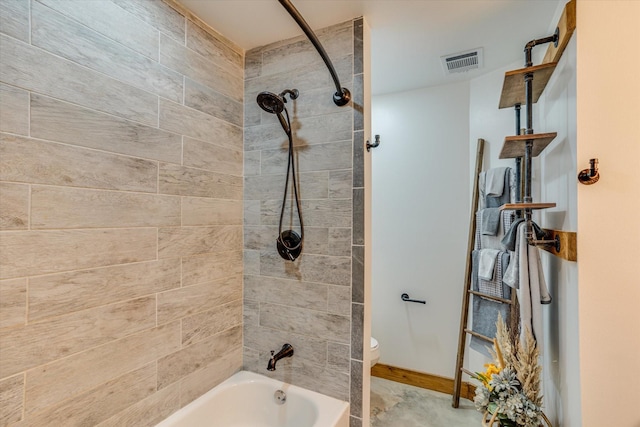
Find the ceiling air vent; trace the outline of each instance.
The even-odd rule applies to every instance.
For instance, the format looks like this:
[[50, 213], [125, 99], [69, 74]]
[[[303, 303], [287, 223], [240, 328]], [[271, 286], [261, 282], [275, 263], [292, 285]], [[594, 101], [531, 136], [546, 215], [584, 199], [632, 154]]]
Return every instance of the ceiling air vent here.
[[445, 74], [449, 74], [468, 71], [474, 69], [481, 68], [483, 65], [483, 48], [477, 48], [471, 50], [443, 56], [441, 58], [442, 63]]

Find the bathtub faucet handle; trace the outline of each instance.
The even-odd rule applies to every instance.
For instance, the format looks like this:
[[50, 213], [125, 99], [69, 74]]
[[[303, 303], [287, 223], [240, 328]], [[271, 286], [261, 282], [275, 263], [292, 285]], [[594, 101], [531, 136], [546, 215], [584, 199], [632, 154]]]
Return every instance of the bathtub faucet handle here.
[[290, 344], [286, 343], [276, 355], [272, 349], [271, 353], [271, 357], [268, 363], [267, 370], [272, 371], [276, 370], [276, 365], [277, 361], [285, 357], [289, 357], [293, 356], [294, 352], [293, 348]]

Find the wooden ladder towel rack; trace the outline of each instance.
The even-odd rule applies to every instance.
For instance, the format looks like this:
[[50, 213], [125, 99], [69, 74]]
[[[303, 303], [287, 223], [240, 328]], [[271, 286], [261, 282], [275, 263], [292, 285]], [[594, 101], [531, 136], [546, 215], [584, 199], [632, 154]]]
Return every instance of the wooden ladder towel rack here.
[[[452, 407], [458, 408], [462, 387], [462, 374], [472, 375], [473, 373], [463, 368], [466, 345], [467, 335], [474, 336], [482, 340], [486, 341], [489, 346], [493, 343], [493, 339], [478, 333], [472, 330], [468, 327], [468, 318], [470, 301], [473, 296], [484, 298], [497, 302], [504, 303], [514, 306], [516, 303], [516, 293], [511, 291], [511, 298], [507, 299], [491, 295], [486, 294], [473, 290], [472, 277], [472, 253], [476, 243], [476, 213], [478, 209], [479, 189], [479, 176], [482, 170], [485, 140], [478, 138], [476, 158], [475, 174], [470, 217], [469, 224], [469, 228], [467, 257], [465, 271], [465, 289], [463, 293], [461, 316], [455, 377], [454, 382], [453, 398]], [[512, 323], [513, 319], [509, 322]]]
[[479, 187], [479, 175], [482, 169], [484, 150], [484, 139], [478, 139], [476, 157], [475, 174], [473, 190], [471, 211], [469, 224], [468, 245], [464, 284], [467, 285], [463, 294], [459, 338], [455, 376], [454, 381], [453, 400], [452, 407], [457, 408], [459, 404], [461, 390], [464, 356], [466, 344], [466, 332], [468, 319], [469, 303], [469, 292], [471, 283], [472, 267], [472, 251], [475, 245], [476, 222], [475, 213], [478, 207]]

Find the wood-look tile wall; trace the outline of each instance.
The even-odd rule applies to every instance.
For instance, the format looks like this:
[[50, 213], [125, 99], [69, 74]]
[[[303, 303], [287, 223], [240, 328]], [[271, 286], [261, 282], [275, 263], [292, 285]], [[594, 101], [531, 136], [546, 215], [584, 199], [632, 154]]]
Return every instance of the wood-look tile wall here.
[[62, 425], [151, 426], [242, 368], [243, 140], [243, 51], [201, 23], [177, 4], [154, 0], [2, 0], [0, 10], [0, 425], [30, 426]]
[[[351, 90], [354, 102], [344, 107], [337, 107], [331, 99], [336, 88], [320, 57], [306, 37], [297, 37], [246, 52], [245, 82], [244, 275], [244, 368], [351, 402], [351, 427], [362, 426], [363, 328], [364, 278], [362, 266], [364, 249], [363, 230], [363, 149], [362, 18], [317, 31], [317, 35], [334, 63], [343, 86]], [[302, 254], [296, 262], [284, 261], [276, 252], [276, 240], [287, 165], [287, 138], [275, 115], [263, 112], [256, 103], [256, 95], [263, 90], [277, 93], [295, 87], [300, 93], [298, 100], [286, 102], [293, 122], [296, 166], [299, 173], [301, 206], [305, 230], [305, 241]], [[291, 343], [296, 351], [293, 357], [279, 361], [275, 372], [265, 370], [272, 350], [279, 350], [283, 343]], [[289, 202], [283, 229], [299, 229], [296, 213], [291, 215]]]

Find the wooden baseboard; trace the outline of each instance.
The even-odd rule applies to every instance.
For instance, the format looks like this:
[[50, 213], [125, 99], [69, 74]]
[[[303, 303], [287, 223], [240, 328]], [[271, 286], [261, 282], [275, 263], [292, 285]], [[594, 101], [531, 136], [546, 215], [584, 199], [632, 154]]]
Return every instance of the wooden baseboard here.
[[[377, 377], [414, 386], [453, 395], [454, 384], [454, 380], [450, 378], [419, 372], [382, 364], [378, 363], [371, 368], [371, 375]], [[475, 386], [467, 382], [462, 382], [461, 389], [461, 397], [465, 398], [469, 400], [473, 400], [475, 393]]]

